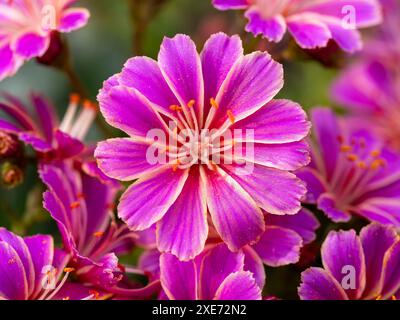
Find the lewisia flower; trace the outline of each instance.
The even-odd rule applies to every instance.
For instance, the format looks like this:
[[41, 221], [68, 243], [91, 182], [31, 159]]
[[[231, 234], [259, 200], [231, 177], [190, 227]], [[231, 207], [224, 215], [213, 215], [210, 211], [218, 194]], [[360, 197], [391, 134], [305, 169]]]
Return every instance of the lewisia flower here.
[[89, 291], [89, 289], [82, 286], [66, 283], [68, 276], [71, 272], [71, 268], [65, 268], [68, 261], [68, 257], [66, 253], [60, 250], [54, 248], [53, 237], [46, 235], [39, 235], [22, 238], [1, 227], [0, 229], [0, 300], [40, 300], [61, 299], [72, 294], [75, 298], [82, 299], [86, 298], [90, 299], [94, 297]]
[[90, 13], [85, 9], [71, 7], [77, 0], [0, 0], [0, 81], [6, 77], [14, 75], [24, 62], [32, 58], [44, 55], [50, 45], [51, 35], [52, 31], [65, 32], [70, 32], [85, 26], [88, 20]]
[[336, 222], [349, 221], [352, 214], [357, 214], [369, 220], [398, 227], [400, 226], [400, 209], [398, 200], [400, 195], [400, 164], [399, 157], [388, 149], [383, 142], [366, 129], [359, 129], [351, 122], [346, 121], [339, 123], [332, 110], [325, 108], [314, 108], [312, 114], [315, 143], [312, 154], [313, 158], [310, 166], [302, 170], [298, 174], [307, 184], [308, 193], [306, 202], [317, 204], [318, 208], [325, 212], [327, 216]]
[[66, 161], [58, 165], [50, 164], [43, 164], [39, 170], [41, 178], [48, 188], [44, 195], [44, 206], [50, 213], [57, 223], [62, 237], [65, 249], [72, 256], [69, 266], [73, 267], [76, 275], [82, 282], [89, 283], [112, 294], [127, 295], [134, 297], [150, 296], [152, 290], [157, 290], [159, 283], [154, 283], [143, 289], [133, 290], [118, 287], [124, 276], [124, 269], [119, 263], [116, 254], [128, 253], [133, 247], [136, 236], [124, 225], [120, 225], [112, 219], [112, 210], [116, 193], [119, 189], [115, 182], [108, 178], [103, 178], [97, 168], [91, 163], [85, 163], [80, 171], [74, 168]]
[[60, 123], [55, 113], [55, 109], [43, 96], [36, 94], [31, 94], [31, 100], [34, 112], [30, 112], [29, 108], [16, 97], [9, 95], [4, 95], [5, 101], [0, 103], [0, 111], [4, 112], [7, 118], [0, 119], [0, 131], [16, 136], [23, 142], [32, 146], [35, 151], [39, 153], [39, 160], [47, 162], [54, 160], [61, 160], [71, 158], [80, 154], [85, 150], [85, 145], [81, 142], [85, 137], [97, 113], [97, 105], [87, 100], [82, 103], [83, 107], [79, 112], [80, 98], [77, 94], [71, 94], [69, 106], [63, 119]]
[[362, 229], [359, 238], [354, 230], [346, 231], [330, 231], [321, 249], [323, 268], [310, 268], [302, 273], [302, 282], [298, 291], [302, 300], [352, 300], [363, 299], [367, 300], [374, 299], [396, 299], [395, 295], [400, 289], [400, 239], [394, 229], [377, 224], [370, 224]]
[[[197, 53], [195, 45], [188, 36], [178, 35], [172, 39], [164, 39], [157, 61], [144, 57], [136, 57], [128, 61], [121, 73], [110, 78], [105, 84], [98, 97], [102, 114], [110, 124], [126, 132], [131, 137], [108, 140], [99, 144], [95, 153], [100, 168], [107, 176], [124, 181], [138, 180], [122, 196], [118, 209], [119, 216], [133, 230], [145, 230], [156, 223], [158, 249], [163, 252], [169, 252], [184, 260], [192, 259], [203, 250], [208, 233], [207, 209], [212, 217], [209, 221], [231, 250], [236, 251], [246, 245], [256, 243], [266, 228], [262, 209], [273, 215], [296, 214], [300, 209], [300, 201], [306, 191], [304, 186], [291, 171], [300, 168], [309, 162], [308, 147], [303, 140], [309, 131], [309, 125], [304, 112], [298, 104], [285, 100], [271, 100], [283, 86], [283, 69], [266, 52], [260, 52], [244, 55], [240, 38], [219, 33], [212, 36], [207, 42], [201, 54]], [[168, 140], [159, 140], [152, 136], [153, 131], [167, 135]], [[153, 161], [153, 153], [159, 155], [162, 161]]]
[[[256, 35], [260, 34], [271, 41], [277, 42], [281, 41], [287, 29], [298, 43], [303, 49], [311, 49], [321, 47], [325, 47], [330, 39], [334, 40], [344, 51], [353, 52], [361, 49], [362, 43], [358, 29], [378, 25], [381, 21], [381, 16], [379, 2], [375, 0], [213, 0], [214, 6], [220, 10], [239, 9], [246, 10], [245, 16], [249, 21], [245, 30]], [[350, 20], [354, 14], [354, 21]]]
[[369, 61], [365, 60], [348, 68], [342, 74], [335, 82], [332, 89], [332, 95], [334, 99], [349, 110], [355, 119], [354, 122], [360, 125], [374, 130], [376, 134], [384, 139], [390, 146], [396, 150], [400, 150], [400, 126], [399, 122], [400, 112], [400, 70], [396, 73], [394, 69], [378, 61]]
[[224, 244], [220, 244], [207, 249], [200, 255], [196, 259], [184, 262], [179, 260], [173, 255], [166, 253], [162, 254], [160, 258], [160, 275], [162, 287], [168, 299], [175, 300], [261, 300], [261, 290], [258, 286], [251, 272], [244, 270], [245, 258], [242, 252], [234, 253], [230, 252]]

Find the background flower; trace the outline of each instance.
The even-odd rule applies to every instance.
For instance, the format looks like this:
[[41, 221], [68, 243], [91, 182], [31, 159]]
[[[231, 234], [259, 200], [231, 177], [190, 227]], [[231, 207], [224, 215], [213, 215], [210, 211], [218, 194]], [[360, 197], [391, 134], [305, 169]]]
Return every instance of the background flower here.
[[[299, 294], [302, 299], [309, 300], [326, 300], [391, 299], [400, 288], [400, 271], [398, 267], [400, 262], [400, 242], [399, 237], [394, 229], [376, 224], [371, 224], [362, 229], [358, 238], [354, 230], [334, 232], [330, 232], [325, 240], [321, 250], [324, 269], [320, 268], [310, 268], [302, 273], [302, 283], [299, 288]], [[349, 277], [354, 276], [353, 280]]]
[[[271, 41], [277, 42], [281, 41], [287, 29], [301, 48], [310, 49], [321, 47], [325, 47], [332, 38], [344, 51], [353, 52], [361, 49], [362, 45], [360, 34], [357, 29], [376, 25], [380, 23], [381, 17], [379, 2], [374, 0], [325, 0], [321, 1], [293, 0], [212, 0], [215, 7], [222, 10], [237, 9], [246, 9], [245, 15], [249, 22], [246, 27], [246, 31], [250, 32], [257, 36], [259, 34]], [[352, 22], [345, 20], [347, 15], [352, 12], [348, 10], [354, 10], [354, 26], [350, 24]]]
[[81, 28], [86, 24], [90, 14], [88, 10], [81, 8], [73, 8], [72, 6], [77, 0], [41, 0], [37, 1], [23, 0], [0, 0], [0, 81], [6, 77], [14, 75], [24, 62], [32, 58], [44, 55], [50, 44], [50, 36], [52, 31], [65, 32], [69, 32]]

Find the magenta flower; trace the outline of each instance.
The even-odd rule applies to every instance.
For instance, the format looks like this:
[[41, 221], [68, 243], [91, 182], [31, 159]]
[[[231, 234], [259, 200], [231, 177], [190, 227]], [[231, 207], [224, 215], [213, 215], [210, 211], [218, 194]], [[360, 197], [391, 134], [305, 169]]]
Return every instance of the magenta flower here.
[[[309, 125], [304, 112], [298, 104], [284, 100], [271, 100], [283, 86], [283, 69], [265, 51], [244, 55], [239, 36], [229, 37], [221, 33], [211, 36], [200, 55], [191, 39], [184, 35], [164, 39], [157, 62], [145, 57], [136, 57], [128, 61], [120, 74], [114, 76], [106, 82], [98, 97], [102, 114], [110, 124], [126, 132], [131, 138], [110, 139], [99, 144], [95, 153], [100, 168], [107, 176], [124, 181], [138, 180], [122, 196], [118, 209], [119, 216], [133, 230], [144, 230], [157, 223], [157, 246], [160, 251], [169, 252], [184, 260], [192, 259], [203, 250], [208, 234], [207, 209], [210, 214], [212, 223], [219, 235], [232, 251], [236, 251], [246, 245], [256, 243], [266, 228], [261, 208], [274, 215], [296, 214], [300, 209], [300, 201], [306, 192], [304, 186], [291, 171], [302, 167], [309, 162], [308, 147], [303, 140], [309, 132]], [[168, 141], [156, 141], [148, 135], [156, 130], [168, 136]], [[158, 148], [157, 154], [166, 161], [154, 161], [149, 155], [155, 144]], [[247, 135], [236, 135], [235, 133], [251, 132]]]
[[24, 62], [32, 58], [44, 55], [50, 45], [51, 34], [53, 31], [64, 32], [70, 32], [85, 26], [88, 20], [90, 13], [85, 9], [71, 7], [77, 0], [40, 0], [36, 1], [26, 0], [0, 0], [0, 80], [15, 74]]
[[40, 169], [40, 177], [49, 189], [44, 194], [44, 206], [50, 213], [57, 223], [63, 240], [65, 250], [71, 254], [71, 259], [69, 265], [75, 269], [75, 273], [81, 282], [88, 283], [109, 293], [134, 297], [143, 297], [151, 295], [153, 291], [158, 289], [158, 283], [153, 283], [145, 288], [135, 290], [119, 286], [124, 278], [124, 269], [119, 263], [116, 254], [128, 253], [133, 247], [136, 236], [124, 225], [120, 225], [112, 219], [112, 212], [113, 204], [118, 187], [115, 182], [108, 178], [103, 179], [102, 175], [94, 163], [84, 164], [82, 170], [73, 169], [70, 163], [66, 162], [58, 165], [42, 165]]
[[38, 152], [40, 161], [47, 162], [54, 160], [62, 160], [74, 157], [82, 153], [86, 149], [82, 142], [86, 135], [97, 113], [97, 105], [88, 101], [84, 101], [83, 108], [78, 112], [80, 99], [76, 94], [71, 95], [70, 103], [61, 124], [55, 114], [55, 108], [43, 97], [37, 94], [32, 94], [31, 99], [34, 110], [33, 115], [29, 110], [18, 98], [10, 95], [4, 95], [6, 101], [0, 104], [0, 109], [9, 117], [5, 119], [0, 119], [0, 131], [17, 136], [21, 141], [32, 146]]
[[[271, 41], [277, 42], [281, 41], [287, 30], [291, 33], [297, 43], [304, 49], [311, 49], [326, 46], [332, 38], [344, 51], [353, 52], [361, 49], [362, 45], [361, 37], [358, 29], [378, 25], [381, 21], [381, 16], [379, 2], [375, 0], [264, 0], [213, 0], [214, 7], [221, 10], [240, 9], [246, 10], [245, 16], [249, 21], [246, 27], [246, 31], [251, 32], [256, 36], [260, 34]], [[355, 18], [352, 22], [351, 14]]]
[[359, 238], [354, 230], [346, 231], [330, 231], [321, 249], [323, 268], [310, 268], [302, 273], [302, 282], [298, 291], [301, 299], [308, 300], [352, 300], [363, 299], [367, 300], [374, 299], [395, 299], [395, 295], [400, 289], [400, 239], [395, 229], [377, 224], [370, 224], [362, 229]]
[[297, 174], [307, 183], [308, 192], [306, 202], [317, 204], [318, 208], [325, 212], [327, 216], [336, 222], [349, 221], [352, 214], [357, 214], [369, 220], [400, 227], [400, 204], [398, 200], [400, 195], [400, 161], [398, 156], [390, 151], [382, 141], [365, 129], [359, 129], [350, 122], [345, 121], [341, 124], [330, 109], [316, 108], [312, 113], [315, 143], [312, 162], [308, 167]]
[[[387, 66], [377, 61], [363, 61], [346, 69], [333, 85], [332, 91], [332, 95], [334, 99], [350, 111], [355, 123], [363, 127], [369, 128], [375, 132], [375, 134], [383, 138], [390, 146], [396, 150], [400, 150], [400, 126], [398, 122], [400, 115], [400, 111], [399, 107], [400, 103], [400, 74], [395, 72], [392, 66]], [[363, 79], [361, 83], [358, 79]]]
[[[68, 258], [67, 254], [60, 250], [54, 248], [53, 240], [52, 236], [40, 235], [22, 238], [10, 232], [3, 228], [0, 228], [0, 300], [44, 300], [57, 299], [57, 295], [61, 293], [64, 289], [64, 285], [70, 272], [70, 268], [65, 268]], [[91, 295], [86, 290], [86, 296]], [[65, 271], [65, 276], [61, 276]]]
[[244, 270], [245, 257], [242, 252], [232, 253], [224, 244], [220, 244], [207, 249], [195, 259], [184, 262], [179, 260], [174, 255], [163, 253], [160, 258], [160, 265], [161, 281], [162, 287], [168, 299], [175, 300], [261, 300], [261, 290], [258, 286], [251, 272]]

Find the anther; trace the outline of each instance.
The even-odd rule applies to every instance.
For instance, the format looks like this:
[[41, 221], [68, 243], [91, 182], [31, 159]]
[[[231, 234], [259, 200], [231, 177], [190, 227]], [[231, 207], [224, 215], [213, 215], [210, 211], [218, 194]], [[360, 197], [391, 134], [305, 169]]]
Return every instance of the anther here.
[[80, 95], [76, 93], [72, 93], [70, 96], [70, 103], [75, 104], [79, 104], [81, 100], [81, 99]]
[[191, 99], [193, 100], [190, 100], [187, 104], [188, 107], [191, 108], [195, 105], [195, 100]]
[[72, 202], [70, 205], [70, 208], [73, 209], [79, 208], [80, 206], [80, 202], [78, 201], [74, 201], [76, 202]]
[[384, 166], [385, 162], [381, 159], [377, 159], [373, 161], [370, 166], [372, 170], [375, 170], [379, 168]]
[[366, 169], [367, 167], [366, 163], [363, 161], [359, 161], [357, 164], [358, 167], [362, 169]]
[[220, 108], [219, 107], [219, 106], [215, 99], [213, 98], [211, 98], [210, 101], [211, 106], [215, 108], [216, 109]]
[[357, 155], [353, 154], [348, 154], [346, 158], [350, 161], [356, 161], [358, 159]]
[[180, 164], [179, 158], [174, 165], [173, 163], [173, 167], [172, 165], [173, 172], [176, 172], [178, 168], [181, 163]]
[[104, 234], [104, 232], [100, 231], [96, 231], [98, 232], [94, 232], [93, 235], [93, 236], [98, 237], [102, 237]]
[[98, 291], [92, 290], [91, 291], [90, 289], [89, 294], [92, 295], [95, 300], [96, 300], [98, 299], [100, 295]]
[[75, 271], [75, 268], [67, 267], [65, 269], [64, 267], [64, 272], [67, 273], [71, 273]]
[[379, 157], [381, 153], [379, 150], [375, 150], [371, 152], [371, 156], [375, 157]]
[[177, 105], [172, 105], [168, 108], [170, 108], [170, 110], [179, 112], [182, 111], [182, 107]]
[[352, 147], [348, 145], [342, 145], [340, 149], [342, 152], [348, 152], [352, 150]]
[[228, 110], [227, 113], [227, 115], [231, 123], [234, 124], [235, 120], [235, 118], [231, 110]]

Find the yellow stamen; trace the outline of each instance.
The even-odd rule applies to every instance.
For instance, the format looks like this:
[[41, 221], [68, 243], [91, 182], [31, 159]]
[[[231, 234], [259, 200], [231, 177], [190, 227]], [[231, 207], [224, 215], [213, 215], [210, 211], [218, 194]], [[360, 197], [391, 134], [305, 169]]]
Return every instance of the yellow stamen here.
[[363, 161], [359, 161], [357, 164], [358, 167], [362, 169], [366, 169], [367, 167], [366, 163]]
[[70, 103], [76, 104], [80, 104], [79, 103], [81, 100], [81, 98], [79, 94], [74, 93], [70, 95]]
[[179, 112], [182, 111], [182, 107], [177, 105], [172, 105], [168, 108], [170, 108], [170, 110]]
[[352, 147], [348, 145], [345, 145], [341, 146], [340, 150], [343, 152], [348, 152], [352, 150]]
[[70, 298], [71, 297], [67, 296], [62, 299], [64, 300], [70, 300]]
[[67, 267], [68, 268], [64, 268], [64, 272], [66, 273], [70, 273], [75, 271], [75, 268]]
[[381, 159], [377, 159], [373, 161], [370, 166], [372, 170], [375, 170], [379, 168], [384, 166], [384, 161]]
[[390, 298], [393, 300], [397, 300], [396, 296], [394, 295]]
[[374, 157], [379, 157], [381, 153], [379, 150], [375, 150], [371, 152], [371, 155]]
[[381, 300], [382, 296], [380, 295], [378, 295], [375, 300]]
[[215, 108], [216, 109], [220, 108], [219, 107], [219, 106], [215, 99], [213, 98], [211, 98], [210, 101], [211, 106]]
[[235, 120], [235, 118], [231, 110], [228, 110], [227, 113], [229, 119], [232, 124], [234, 124]]
[[105, 234], [104, 233], [103, 231], [96, 231], [98, 232], [94, 232], [93, 235], [93, 236], [97, 237], [101, 237]]
[[173, 163], [173, 167], [172, 165], [173, 172], [176, 172], [178, 168], [181, 163], [180, 164], [179, 158], [174, 165]]
[[92, 290], [90, 290], [89, 293], [91, 295], [93, 295], [95, 300], [96, 300], [98, 299], [100, 295], [98, 291]]
[[349, 154], [348, 156], [347, 154], [347, 159], [350, 161], [356, 161], [358, 159], [357, 155], [353, 154]]
[[187, 104], [188, 107], [190, 108], [194, 106], [195, 104], [195, 100], [190, 100]]
[[75, 209], [80, 207], [80, 202], [78, 201], [74, 202], [73, 201], [70, 205], [71, 210], [72, 209]]

